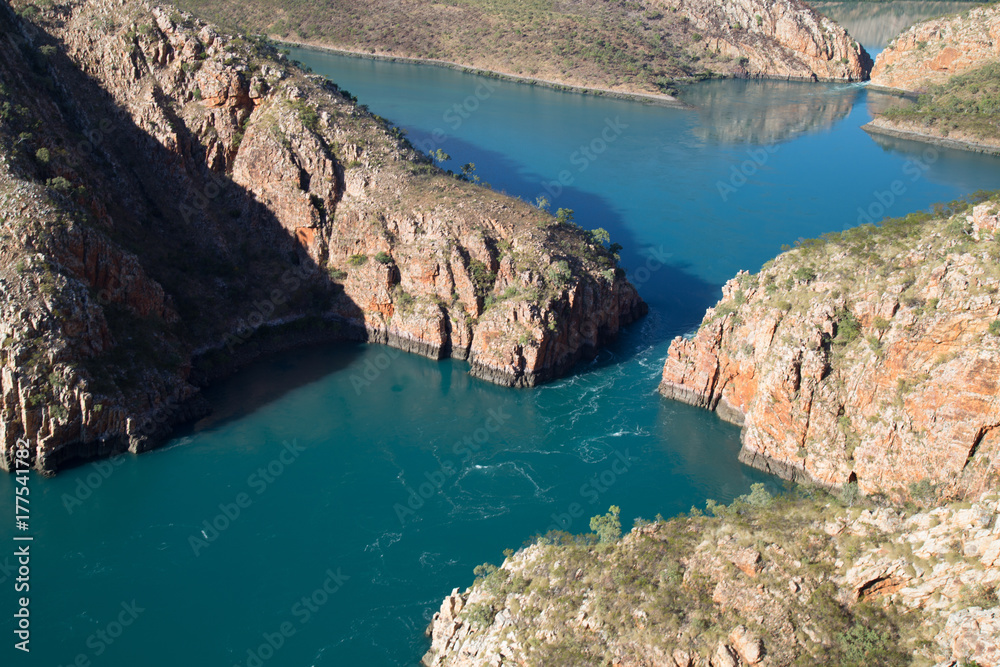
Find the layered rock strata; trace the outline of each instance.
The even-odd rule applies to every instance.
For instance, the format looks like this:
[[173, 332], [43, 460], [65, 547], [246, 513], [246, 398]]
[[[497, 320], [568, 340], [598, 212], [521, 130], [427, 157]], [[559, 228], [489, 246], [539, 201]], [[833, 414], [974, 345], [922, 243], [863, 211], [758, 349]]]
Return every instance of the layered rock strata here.
[[1000, 514], [995, 490], [973, 500], [918, 512], [882, 507], [853, 507], [830, 498], [770, 499], [758, 489], [728, 507], [710, 504], [714, 517], [700, 515], [639, 525], [616, 544], [592, 545], [579, 539], [562, 545], [545, 539], [514, 554], [463, 592], [456, 588], [445, 599], [428, 629], [431, 645], [421, 664], [431, 667], [513, 664], [611, 664], [626, 667], [726, 667], [854, 664], [858, 655], [884, 665], [926, 664], [947, 667], [963, 664], [1000, 665], [1000, 599]]
[[960, 14], [925, 21], [912, 26], [897, 37], [878, 55], [871, 73], [871, 83], [876, 86], [907, 91], [922, 91], [934, 84], [942, 83], [952, 76], [981, 67], [1000, 58], [1000, 6], [992, 4], [977, 7]]
[[694, 47], [732, 58], [735, 66], [726, 74], [741, 77], [831, 81], [867, 81], [873, 62], [865, 49], [839, 25], [798, 0], [782, 0], [775, 2], [748, 0], [721, 3], [710, 0], [663, 0], [662, 5], [686, 18], [692, 32], [700, 36]]
[[952, 495], [976, 494], [996, 483], [1000, 468], [1000, 406], [997, 381], [1000, 376], [1000, 286], [997, 199], [973, 206], [956, 203], [954, 216], [920, 214], [856, 228], [807, 243], [771, 261], [757, 274], [742, 273], [723, 287], [723, 299], [707, 312], [699, 330], [689, 338], [676, 338], [670, 346], [659, 391], [665, 396], [704, 407], [743, 427], [741, 461], [789, 478], [809, 480], [833, 487], [856, 481], [863, 492], [903, 494], [914, 483], [929, 483]]
[[71, 459], [153, 447], [174, 422], [200, 412], [197, 381], [256, 353], [301, 340], [361, 338], [433, 357], [468, 358], [474, 374], [507, 385], [524, 386], [551, 379], [593, 352], [646, 309], [609, 250], [588, 233], [521, 202], [446, 174], [415, 152], [398, 130], [365, 110], [323, 78], [304, 74], [267, 45], [245, 37], [227, 35], [168, 6], [109, 0], [85, 0], [47, 7], [16, 3], [22, 17], [0, 7], [4, 37], [0, 45], [0, 210], [4, 214], [1, 395], [0, 464], [8, 467], [17, 438], [29, 440], [33, 465], [50, 472]]

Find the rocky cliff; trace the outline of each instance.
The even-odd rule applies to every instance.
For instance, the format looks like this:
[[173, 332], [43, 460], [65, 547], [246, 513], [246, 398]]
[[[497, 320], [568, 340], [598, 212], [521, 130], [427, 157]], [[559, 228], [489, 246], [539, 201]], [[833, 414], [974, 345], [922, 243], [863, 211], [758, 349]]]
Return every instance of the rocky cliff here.
[[996, 3], [974, 8], [964, 13], [930, 20], [914, 25], [894, 39], [878, 56], [871, 72], [872, 85], [908, 91], [924, 90], [930, 85], [943, 82], [950, 77], [996, 61], [1000, 56], [1000, 7]]
[[184, 0], [183, 5], [200, 15], [287, 40], [342, 49], [365, 55], [416, 58], [533, 79], [544, 82], [624, 93], [654, 94], [674, 91], [674, 82], [710, 75], [811, 80], [857, 81], [866, 79], [873, 63], [864, 49], [839, 26], [798, 0], [739, 0], [731, 3], [712, 0], [646, 0], [614, 4], [599, 0], [573, 0], [557, 3], [498, 3], [481, 0], [457, 3], [442, 3], [423, 0], [401, 3], [390, 0], [375, 0], [362, 7], [349, 0], [333, 0], [320, 9], [306, 0], [255, 0], [250, 4], [233, 0]]
[[867, 79], [872, 66], [871, 58], [861, 45], [840, 26], [799, 0], [785, 0], [774, 2], [759, 0], [743, 0], [739, 2], [717, 2], [713, 0], [663, 0], [662, 5], [681, 16], [695, 34], [702, 35], [693, 48], [700, 47], [705, 54], [714, 52], [733, 59], [735, 67], [721, 71], [730, 75], [766, 78], [832, 81], [861, 81]]
[[721, 417], [743, 426], [741, 461], [789, 478], [811, 480], [834, 488], [855, 480], [863, 492], [902, 495], [914, 483], [936, 484], [943, 493], [968, 496], [995, 485], [1000, 469], [1000, 411], [997, 382], [1000, 377], [1000, 285], [997, 198], [974, 205], [958, 202], [933, 214], [919, 214], [855, 228], [806, 243], [768, 263], [757, 275], [742, 273], [724, 286], [722, 301], [707, 312], [699, 330], [690, 338], [676, 338], [670, 346], [660, 389], [665, 396], [717, 411]]
[[476, 375], [507, 385], [530, 385], [560, 374], [645, 311], [609, 250], [592, 235], [521, 202], [443, 173], [412, 149], [399, 132], [320, 77], [305, 75], [267, 45], [245, 37], [227, 35], [168, 6], [116, 0], [86, 0], [46, 6], [17, 3], [21, 16], [0, 5], [0, 210], [3, 220], [0, 278], [3, 283], [0, 464], [7, 466], [17, 437], [31, 441], [34, 466], [47, 472], [74, 458], [149, 448], [176, 422], [199, 411], [198, 385], [260, 352], [306, 340], [352, 337], [384, 343], [429, 356], [468, 358]]
[[1000, 518], [996, 491], [969, 501], [922, 511], [855, 505], [853, 501], [816, 494], [798, 498], [773, 498], [761, 487], [727, 507], [709, 501], [709, 517], [693, 509], [691, 517], [640, 524], [622, 539], [595, 544], [594, 539], [553, 535], [508, 556], [500, 568], [482, 566], [475, 584], [462, 593], [456, 588], [443, 602], [428, 629], [432, 644], [422, 663], [429, 667], [515, 664], [710, 667], [817, 665], [938, 665], [1000, 666]]

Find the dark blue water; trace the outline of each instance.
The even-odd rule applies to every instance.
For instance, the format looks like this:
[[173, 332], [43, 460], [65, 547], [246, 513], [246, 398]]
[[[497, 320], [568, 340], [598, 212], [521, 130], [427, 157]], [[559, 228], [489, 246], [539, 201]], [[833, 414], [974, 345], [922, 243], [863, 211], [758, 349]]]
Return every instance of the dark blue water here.
[[[513, 195], [574, 209], [582, 226], [607, 228], [624, 247], [623, 261], [652, 310], [648, 318], [626, 330], [618, 342], [567, 379], [533, 390], [508, 390], [470, 379], [462, 362], [434, 362], [379, 347], [344, 345], [295, 351], [254, 366], [209, 392], [217, 414], [160, 451], [69, 471], [51, 480], [32, 476], [32, 653], [26, 661], [13, 647], [13, 548], [0, 550], [0, 608], [5, 609], [3, 664], [62, 665], [413, 665], [427, 647], [422, 631], [445, 593], [471, 582], [471, 568], [561, 521], [572, 531], [585, 531], [588, 518], [618, 503], [626, 519], [676, 514], [710, 497], [727, 502], [764, 476], [737, 463], [738, 430], [706, 412], [660, 399], [654, 392], [670, 338], [694, 328], [726, 279], [741, 269], [755, 270], [785, 243], [854, 225], [863, 215], [900, 214], [980, 188], [1000, 186], [1000, 161], [903, 142], [878, 143], [859, 129], [875, 101], [864, 87], [727, 81], [699, 84], [687, 93], [688, 110], [569, 94], [423, 66], [382, 63], [297, 50], [294, 56], [343, 85], [371, 109], [405, 128], [415, 143], [448, 152], [452, 169], [473, 161], [481, 178]], [[0, 476], [0, 544], [11, 545], [14, 479]], [[904, 194], [885, 198], [898, 179]]]

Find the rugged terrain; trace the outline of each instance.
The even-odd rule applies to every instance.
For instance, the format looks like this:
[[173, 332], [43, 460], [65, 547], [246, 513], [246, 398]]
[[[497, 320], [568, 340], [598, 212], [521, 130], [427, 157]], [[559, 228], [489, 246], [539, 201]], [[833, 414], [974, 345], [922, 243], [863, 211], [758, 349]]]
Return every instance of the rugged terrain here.
[[886, 109], [863, 128], [868, 132], [924, 141], [971, 151], [1000, 154], [1000, 61], [953, 76], [944, 83], [933, 85], [913, 103], [896, 103]]
[[31, 441], [33, 465], [48, 472], [75, 458], [149, 448], [177, 421], [202, 410], [196, 401], [201, 384], [262, 352], [310, 340], [352, 338], [382, 342], [428, 356], [469, 358], [474, 374], [506, 385], [529, 385], [552, 378], [595, 349], [646, 309], [601, 238], [543, 211], [441, 171], [413, 149], [399, 131], [356, 105], [349, 95], [320, 77], [305, 75], [264, 43], [223, 33], [172, 8], [135, 1], [89, 0], [39, 6], [23, 3], [0, 8], [0, 209], [3, 231], [0, 248], [2, 367], [0, 371], [0, 462], [7, 467], [17, 437]]
[[423, 665], [453, 667], [501, 664], [655, 666], [670, 667], [807, 666], [998, 665], [1000, 661], [1000, 605], [1000, 524], [997, 493], [924, 511], [859, 505], [850, 497], [836, 499], [821, 493], [773, 498], [760, 486], [728, 507], [708, 501], [708, 516], [700, 512], [667, 521], [641, 522], [621, 540], [614, 511], [591, 525], [601, 536], [550, 535], [508, 557], [500, 568], [480, 566], [476, 583], [463, 593], [456, 589], [446, 598], [428, 630], [432, 643]]
[[915, 25], [900, 35], [879, 55], [872, 73], [872, 84], [884, 89], [921, 93], [915, 104], [904, 99], [880, 113], [863, 128], [872, 133], [918, 140], [977, 152], [1000, 153], [1000, 35], [1000, 5], [994, 4], [974, 8], [961, 14], [929, 20]]
[[672, 93], [675, 81], [710, 75], [855, 81], [866, 79], [872, 63], [864, 49], [840, 27], [798, 0], [718, 2], [711, 0], [643, 0], [614, 3], [587, 0], [553, 3], [544, 1], [484, 0], [433, 2], [426, 0], [377, 0], [362, 6], [347, 0], [333, 0], [318, 11], [315, 4], [299, 0], [256, 0], [251, 4], [229, 0], [184, 0], [183, 7], [216, 21], [283, 39], [374, 55], [431, 59], [483, 70], [530, 77], [552, 83], [628, 93]]
[[1000, 245], [997, 198], [973, 205], [964, 201], [926, 213], [864, 225], [804, 243], [771, 261], [757, 274], [742, 273], [723, 288], [724, 298], [708, 312], [694, 337], [674, 339], [669, 350], [660, 387], [662, 395], [718, 411], [719, 416], [743, 426], [741, 460], [788, 478], [810, 480], [834, 488], [855, 480], [863, 492], [902, 496], [914, 482], [935, 485], [948, 494], [970, 497], [995, 486], [1000, 472], [1000, 407], [997, 382], [1000, 377]]
[[981, 4], [974, 2], [955, 2], [943, 0], [893, 0], [874, 2], [867, 0], [821, 0], [808, 3], [813, 7], [841, 25], [858, 41], [870, 48], [883, 48], [894, 38], [918, 22], [945, 14], [961, 12]]
[[1000, 5], [995, 3], [973, 8], [963, 13], [925, 21], [914, 25], [894, 39], [878, 56], [871, 74], [871, 85], [906, 91], [922, 91], [931, 85], [945, 82], [950, 77], [1000, 60]]

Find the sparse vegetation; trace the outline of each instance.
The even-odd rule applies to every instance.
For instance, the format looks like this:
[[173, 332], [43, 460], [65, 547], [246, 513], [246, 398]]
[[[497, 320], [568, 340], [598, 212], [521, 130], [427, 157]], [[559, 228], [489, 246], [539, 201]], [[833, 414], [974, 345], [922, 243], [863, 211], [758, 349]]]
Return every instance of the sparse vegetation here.
[[996, 140], [1000, 139], [1000, 125], [996, 120], [1000, 112], [1000, 63], [992, 63], [972, 71], [951, 77], [947, 82], [933, 87], [925, 94], [920, 96], [916, 104], [894, 106], [883, 113], [884, 117], [891, 121], [901, 121], [918, 123], [937, 133], [947, 137], [955, 133], [961, 133], [980, 138]]
[[[265, 0], [248, 5], [234, 1], [183, 0], [182, 7], [226, 27], [296, 41], [310, 41], [372, 54], [386, 54], [450, 61], [473, 67], [591, 87], [615, 87], [649, 93], [676, 93], [673, 82], [727, 70], [727, 59], [703, 47], [704, 35], [691, 31], [688, 18], [679, 12], [655, 10], [634, 3], [608, 4], [592, 0], [556, 5], [540, 0], [471, 0], [459, 3], [414, 2], [406, 7], [405, 29], [400, 29], [399, 11], [386, 0], [378, 0], [363, 6], [344, 0], [336, 0], [319, 10], [304, 0]], [[755, 23], [754, 31], [763, 25], [762, 19]]]

